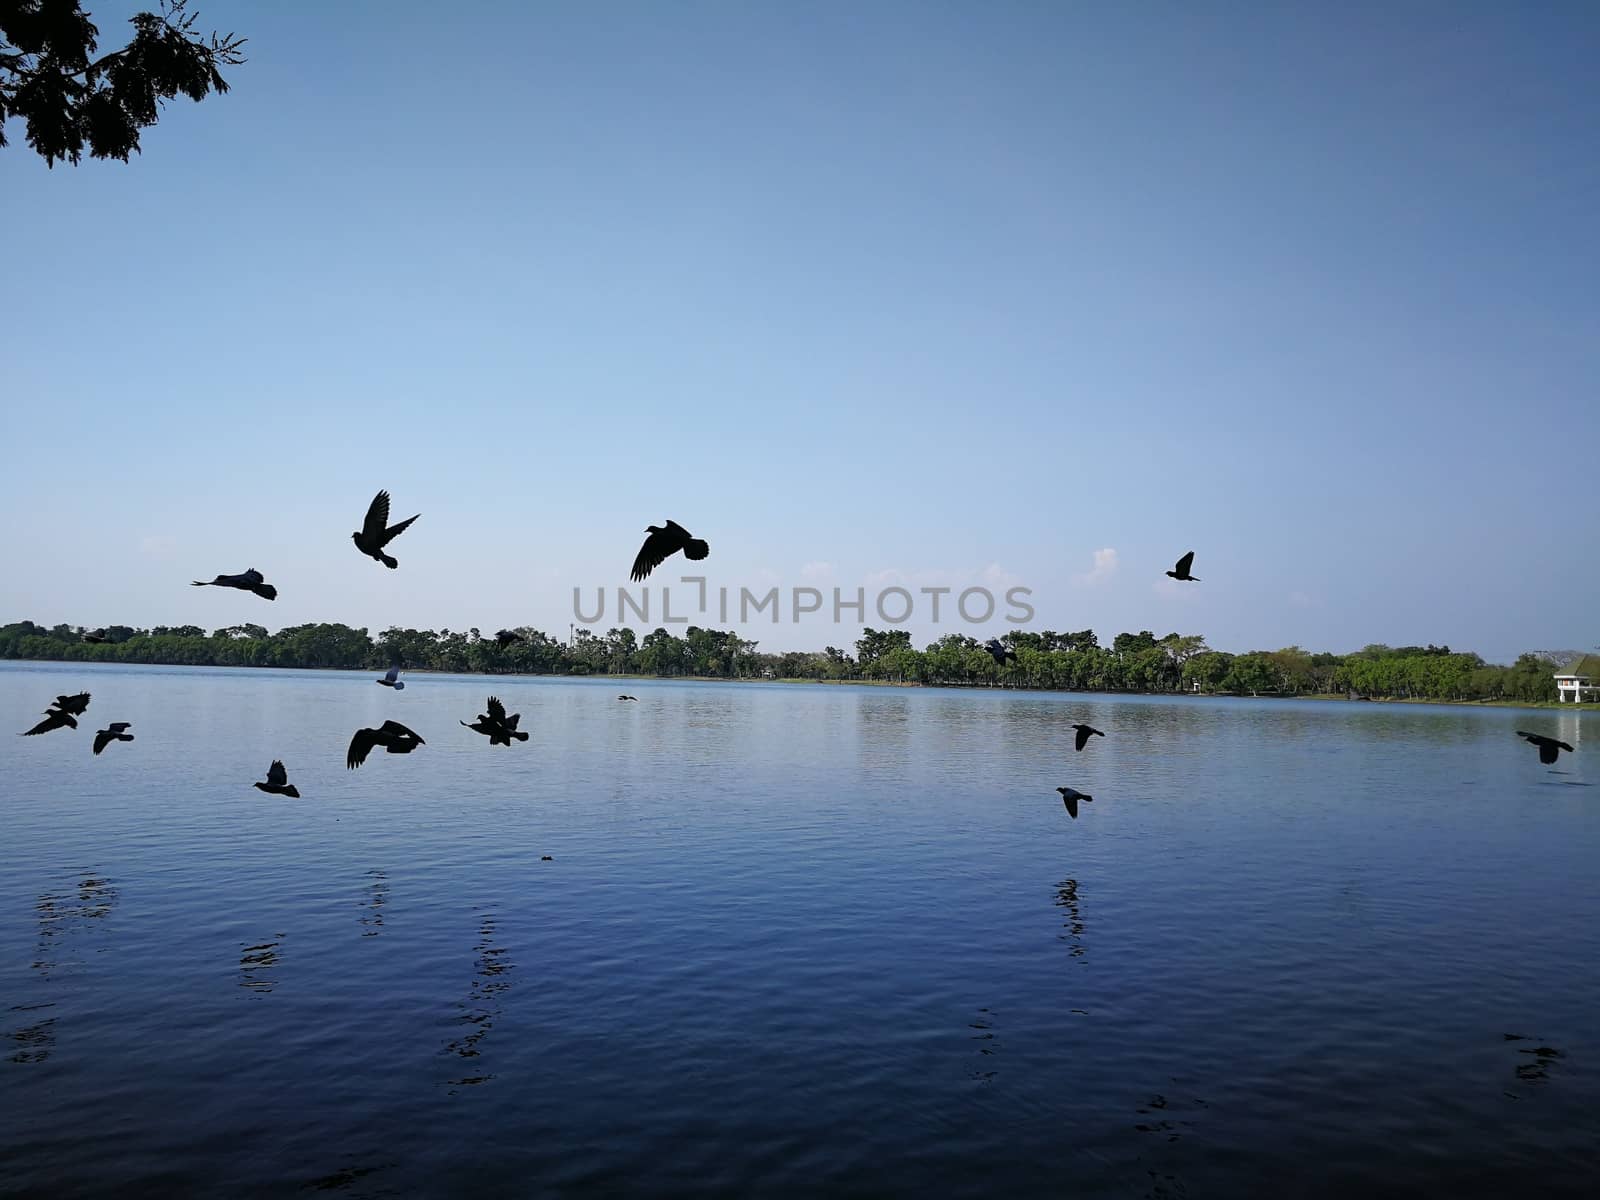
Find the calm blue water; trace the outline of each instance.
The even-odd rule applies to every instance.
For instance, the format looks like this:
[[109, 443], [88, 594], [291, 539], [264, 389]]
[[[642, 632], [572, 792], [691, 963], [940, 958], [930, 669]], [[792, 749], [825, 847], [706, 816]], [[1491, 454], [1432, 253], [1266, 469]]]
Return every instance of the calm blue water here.
[[[362, 674], [23, 665], [0, 667], [0, 728], [20, 732], [58, 692], [94, 694], [83, 729], [0, 741], [0, 1191], [7, 1195], [261, 1194], [429, 1195], [1170, 1196], [1586, 1193], [1600, 1160], [1600, 714], [830, 687], [414, 676], [398, 696]], [[389, 716], [416, 728], [428, 745], [345, 770], [351, 732]], [[464, 728], [491, 690], [522, 714], [531, 741], [505, 749]], [[1557, 733], [1579, 749], [1551, 772], [1511, 732], [1517, 727]], [[254, 791], [272, 757], [284, 758], [301, 801]], [[90, 755], [93, 730], [128, 719], [138, 740]], [[1063, 783], [1096, 796], [1072, 822], [1052, 789]], [[1078, 719], [1109, 733], [1075, 755], [1068, 725]]]

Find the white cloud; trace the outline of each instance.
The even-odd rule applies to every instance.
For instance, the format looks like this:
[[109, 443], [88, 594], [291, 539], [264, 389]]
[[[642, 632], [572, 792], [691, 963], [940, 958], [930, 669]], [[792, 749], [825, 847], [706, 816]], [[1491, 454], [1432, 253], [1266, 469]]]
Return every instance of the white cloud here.
[[1073, 577], [1079, 584], [1092, 586], [1106, 582], [1115, 575], [1119, 567], [1118, 551], [1113, 548], [1103, 548], [1093, 552], [1093, 568], [1089, 571]]

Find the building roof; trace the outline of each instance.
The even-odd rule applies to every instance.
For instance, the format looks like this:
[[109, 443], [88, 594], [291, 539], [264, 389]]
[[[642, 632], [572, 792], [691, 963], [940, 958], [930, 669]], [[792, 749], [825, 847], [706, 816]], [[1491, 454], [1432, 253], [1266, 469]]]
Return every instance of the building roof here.
[[1592, 655], [1585, 655], [1574, 662], [1557, 670], [1554, 675], [1558, 678], [1578, 676], [1594, 679], [1600, 679], [1600, 656]]

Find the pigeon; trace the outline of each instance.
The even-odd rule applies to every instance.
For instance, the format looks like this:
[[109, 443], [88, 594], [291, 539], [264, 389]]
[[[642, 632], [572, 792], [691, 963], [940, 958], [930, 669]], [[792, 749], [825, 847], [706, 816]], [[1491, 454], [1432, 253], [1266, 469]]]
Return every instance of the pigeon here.
[[638, 698], [634, 696], [626, 694], [621, 694], [616, 698], [620, 701], [637, 701]]
[[519, 634], [509, 630], [501, 630], [495, 636], [495, 640], [500, 648], [503, 649], [514, 643], [523, 642], [525, 639]]
[[489, 736], [490, 744], [510, 746], [512, 739], [527, 741], [530, 734], [516, 730], [521, 714], [513, 714], [508, 717], [502, 703], [497, 697], [489, 696], [487, 700], [487, 713], [479, 715], [474, 723], [460, 722], [463, 726]]
[[91, 699], [90, 694], [85, 692], [72, 695], [58, 695], [44, 713], [46, 719], [27, 731], [21, 736], [32, 736], [49, 732], [64, 727], [77, 728], [75, 717], [84, 714]]
[[386, 673], [384, 677], [376, 680], [379, 685], [391, 687], [396, 690], [404, 690], [406, 684], [397, 678], [402, 668], [397, 665], [390, 668]]
[[1075, 746], [1076, 751], [1082, 752], [1091, 736], [1104, 736], [1103, 732], [1096, 729], [1086, 724], [1079, 723], [1072, 726], [1076, 731]]
[[669, 519], [664, 527], [648, 526], [646, 532], [650, 535], [643, 544], [632, 567], [631, 578], [634, 582], [642, 581], [669, 556], [681, 550], [687, 559], [697, 561], [705, 559], [710, 551], [707, 541], [694, 538], [688, 531]]
[[383, 746], [389, 754], [407, 754], [425, 742], [418, 734], [397, 722], [388, 719], [379, 729], [365, 728], [358, 729], [352, 739], [347, 754], [347, 768], [352, 769], [360, 768], [375, 745]]
[[264, 576], [257, 570], [252, 568], [239, 575], [219, 575], [211, 581], [192, 581], [193, 586], [217, 586], [249, 591], [266, 600], [275, 600], [278, 594], [275, 586], [264, 583]]
[[387, 523], [390, 512], [390, 496], [386, 490], [380, 490], [372, 501], [365, 518], [362, 529], [350, 535], [360, 552], [394, 570], [398, 565], [397, 560], [383, 553], [384, 547], [413, 523], [421, 513], [390, 527]]
[[96, 644], [107, 642], [108, 638], [107, 631], [103, 628], [92, 631], [85, 631], [82, 636], [82, 639], [85, 643]]
[[1194, 557], [1194, 551], [1190, 550], [1175, 563], [1175, 569], [1164, 573], [1178, 581], [1196, 582], [1201, 581], [1189, 573]]
[[990, 655], [998, 666], [1004, 666], [1007, 661], [1017, 663], [1017, 656], [1015, 650], [1008, 646], [1004, 646], [996, 639], [990, 639], [984, 648]]
[[97, 732], [93, 745], [93, 753], [98, 756], [108, 744], [114, 741], [133, 741], [135, 736], [125, 732], [131, 726], [131, 722], [112, 722], [108, 728]]
[[77, 728], [77, 721], [71, 713], [53, 708], [46, 711], [45, 719], [29, 730], [24, 732], [21, 736], [32, 736], [47, 733], [63, 727]]
[[300, 794], [296, 788], [287, 782], [286, 768], [281, 760], [275, 760], [270, 764], [266, 783], [256, 782], [252, 786], [264, 792], [286, 796], [292, 798], [299, 798]]
[[1560, 751], [1575, 752], [1570, 744], [1542, 735], [1516, 730], [1518, 736], [1538, 747], [1540, 762], [1547, 765], [1556, 763]]
[[1078, 816], [1078, 807], [1079, 801], [1090, 802], [1094, 800], [1092, 796], [1082, 793], [1070, 787], [1059, 787], [1055, 789], [1062, 795], [1064, 805], [1070, 816], [1075, 820]]

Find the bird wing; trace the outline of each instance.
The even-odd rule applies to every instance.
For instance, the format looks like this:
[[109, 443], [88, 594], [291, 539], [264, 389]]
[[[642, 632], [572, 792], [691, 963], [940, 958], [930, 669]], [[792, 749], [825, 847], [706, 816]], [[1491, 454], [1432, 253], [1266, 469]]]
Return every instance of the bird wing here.
[[360, 767], [365, 761], [372, 748], [378, 741], [378, 732], [369, 728], [360, 728], [354, 734], [347, 753], [347, 768], [352, 769]]
[[54, 706], [65, 713], [80, 715], [85, 712], [91, 699], [90, 694], [85, 692], [69, 696], [57, 696]]
[[688, 539], [687, 533], [670, 520], [665, 528], [651, 533], [641, 547], [632, 568], [631, 579], [635, 582], [643, 580], [668, 557], [682, 548]]
[[107, 744], [116, 739], [116, 733], [109, 729], [97, 732], [93, 745], [93, 753], [99, 755]]
[[1078, 805], [1076, 796], [1063, 794], [1063, 803], [1070, 816], [1075, 820], [1078, 818]]
[[251, 587], [264, 583], [264, 575], [254, 568], [250, 568], [245, 572], [235, 578], [242, 583]]
[[507, 729], [515, 731], [518, 727], [520, 720], [520, 713], [509, 715], [504, 724]]
[[281, 760], [274, 760], [271, 764], [267, 773], [267, 781], [269, 785], [281, 787], [287, 783], [287, 774], [285, 766]]
[[75, 727], [75, 723], [70, 715], [64, 712], [53, 711], [46, 714], [45, 719], [23, 734], [23, 736], [31, 736], [46, 733], [65, 726], [71, 725]]
[[370, 543], [381, 545], [389, 517], [390, 509], [390, 496], [386, 490], [380, 490], [371, 502], [363, 523], [362, 538]]
[[1082, 751], [1086, 745], [1091, 735], [1090, 729], [1086, 726], [1079, 726], [1076, 733], [1075, 744], [1076, 751]]
[[1178, 575], [1189, 575], [1194, 557], [1194, 551], [1191, 550], [1179, 559], [1175, 566], [1175, 570]]
[[378, 733], [413, 739], [419, 743], [425, 744], [424, 740], [412, 730], [400, 723], [392, 720], [386, 720], [380, 728]]
[[131, 722], [112, 722], [108, 728], [115, 733], [120, 733], [131, 727]]
[[392, 683], [396, 681], [401, 669], [399, 666], [393, 666], [385, 673], [385, 679]]
[[507, 715], [504, 706], [497, 697], [489, 696], [487, 700], [487, 711], [490, 718], [495, 722], [502, 724], [506, 723]]
[[381, 535], [381, 544], [385, 545], [399, 535], [415, 521], [421, 515], [419, 513], [384, 530]]
[[1558, 761], [1560, 751], [1557, 744], [1549, 740], [1541, 740], [1538, 744], [1540, 761], [1544, 764], [1552, 764]]

